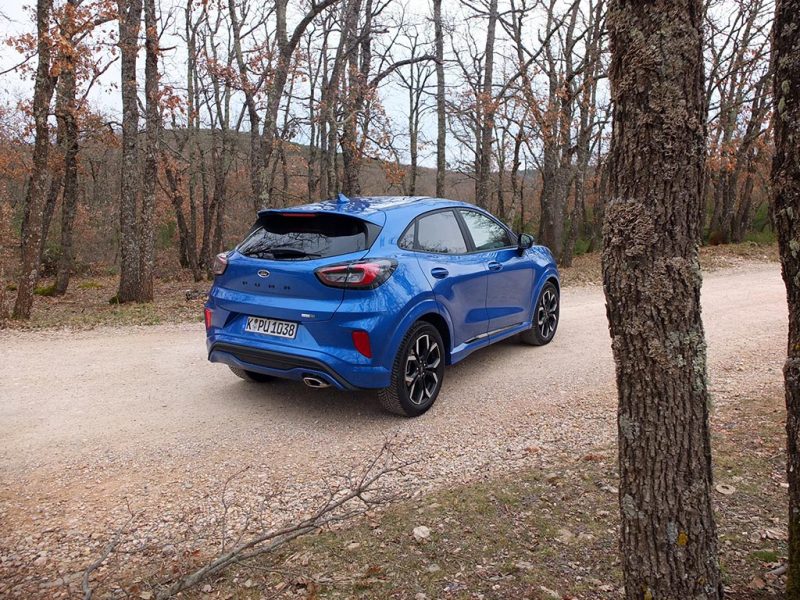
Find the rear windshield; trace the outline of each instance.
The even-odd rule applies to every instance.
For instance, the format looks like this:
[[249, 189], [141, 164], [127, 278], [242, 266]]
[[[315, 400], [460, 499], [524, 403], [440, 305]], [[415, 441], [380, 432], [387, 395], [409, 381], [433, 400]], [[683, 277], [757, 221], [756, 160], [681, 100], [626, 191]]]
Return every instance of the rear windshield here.
[[238, 248], [239, 253], [249, 257], [274, 260], [305, 260], [330, 257], [367, 250], [381, 228], [356, 218], [342, 215], [319, 213], [269, 213], [259, 218], [254, 228]]

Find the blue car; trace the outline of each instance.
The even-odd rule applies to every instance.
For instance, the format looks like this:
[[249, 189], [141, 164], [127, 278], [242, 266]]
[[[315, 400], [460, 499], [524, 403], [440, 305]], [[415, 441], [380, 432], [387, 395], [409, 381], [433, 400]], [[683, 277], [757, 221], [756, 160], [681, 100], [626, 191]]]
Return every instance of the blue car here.
[[205, 310], [209, 361], [227, 364], [238, 377], [262, 383], [276, 378], [298, 380], [313, 388], [375, 389], [386, 410], [413, 417], [431, 408], [443, 384], [445, 365], [457, 363], [478, 349], [514, 335], [532, 346], [550, 343], [558, 328], [560, 279], [555, 262], [548, 248], [535, 245], [531, 235], [514, 233], [489, 213], [464, 202], [424, 197], [366, 197], [349, 199], [341, 195], [336, 199], [292, 208], [261, 210], [248, 236], [232, 251], [216, 256], [213, 284]]

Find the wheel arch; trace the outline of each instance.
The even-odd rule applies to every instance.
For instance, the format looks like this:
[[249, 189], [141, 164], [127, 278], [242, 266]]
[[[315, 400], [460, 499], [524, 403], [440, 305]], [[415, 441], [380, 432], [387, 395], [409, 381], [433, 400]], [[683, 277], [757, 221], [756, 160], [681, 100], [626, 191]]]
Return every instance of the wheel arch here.
[[543, 275], [541, 276], [537, 285], [535, 285], [533, 297], [531, 303], [531, 308], [529, 320], [532, 322], [536, 308], [536, 303], [545, 285], [549, 282], [553, 283], [559, 295], [561, 291], [560, 278], [558, 272], [552, 267], [547, 269]]
[[441, 314], [434, 312], [429, 312], [420, 316], [416, 322], [422, 321], [429, 323], [436, 328], [441, 336], [445, 346], [446, 364], [451, 364], [452, 339], [449, 327], [447, 322]]

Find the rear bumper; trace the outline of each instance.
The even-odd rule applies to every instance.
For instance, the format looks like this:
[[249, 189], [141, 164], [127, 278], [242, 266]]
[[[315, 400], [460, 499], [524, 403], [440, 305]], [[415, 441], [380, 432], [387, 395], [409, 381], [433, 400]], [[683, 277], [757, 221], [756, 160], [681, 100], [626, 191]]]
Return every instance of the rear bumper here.
[[266, 343], [252, 344], [248, 339], [246, 344], [235, 336], [222, 334], [210, 335], [207, 339], [208, 357], [210, 361], [290, 380], [302, 381], [304, 377], [313, 376], [325, 381], [335, 388], [344, 390], [367, 389], [379, 389], [387, 387], [390, 381], [390, 374], [385, 368], [377, 366], [353, 365], [324, 352], [304, 349], [302, 353], [287, 352], [285, 346], [271, 347]]

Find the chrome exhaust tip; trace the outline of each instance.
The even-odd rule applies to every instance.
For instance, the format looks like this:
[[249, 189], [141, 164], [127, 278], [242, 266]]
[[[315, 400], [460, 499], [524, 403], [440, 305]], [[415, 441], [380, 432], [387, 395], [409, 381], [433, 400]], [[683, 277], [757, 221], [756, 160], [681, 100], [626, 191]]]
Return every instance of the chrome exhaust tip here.
[[309, 387], [313, 388], [318, 389], [326, 388], [330, 386], [330, 384], [316, 377], [307, 376], [303, 378], [303, 383]]

